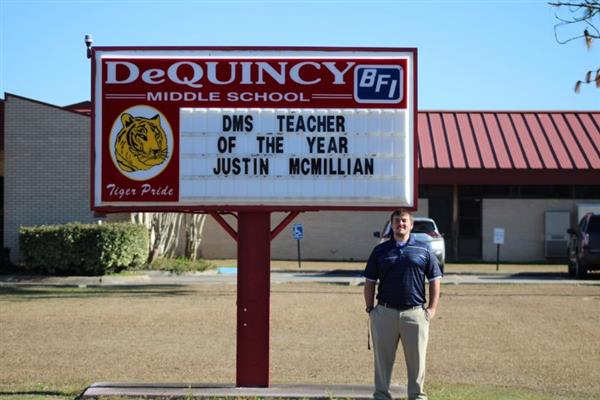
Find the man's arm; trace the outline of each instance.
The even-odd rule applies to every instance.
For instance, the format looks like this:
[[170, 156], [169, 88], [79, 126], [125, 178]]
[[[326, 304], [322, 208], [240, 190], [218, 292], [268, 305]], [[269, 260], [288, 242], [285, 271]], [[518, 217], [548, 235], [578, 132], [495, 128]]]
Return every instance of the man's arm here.
[[365, 283], [363, 292], [365, 301], [366, 310], [368, 310], [372, 309], [374, 305], [374, 301], [375, 291], [376, 282], [368, 279], [365, 279]]
[[[430, 319], [434, 318], [440, 295], [441, 279], [439, 278], [429, 282], [429, 299], [427, 311]], [[366, 290], [366, 284], [365, 286], [365, 292]]]

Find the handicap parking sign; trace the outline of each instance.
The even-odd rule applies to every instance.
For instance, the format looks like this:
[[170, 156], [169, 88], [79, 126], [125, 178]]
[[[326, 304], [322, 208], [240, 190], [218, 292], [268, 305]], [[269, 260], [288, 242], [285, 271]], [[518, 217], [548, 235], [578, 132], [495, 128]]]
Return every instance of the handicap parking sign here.
[[299, 240], [303, 239], [304, 233], [303, 225], [301, 224], [294, 224], [292, 228], [293, 237], [295, 240]]

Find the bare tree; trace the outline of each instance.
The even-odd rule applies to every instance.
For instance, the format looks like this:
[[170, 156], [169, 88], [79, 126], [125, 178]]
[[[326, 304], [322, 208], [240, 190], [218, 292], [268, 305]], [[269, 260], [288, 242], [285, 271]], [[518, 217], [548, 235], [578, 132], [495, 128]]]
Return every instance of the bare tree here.
[[[581, 1], [563, 1], [551, 2], [548, 4], [557, 8], [556, 18], [559, 22], [554, 27], [555, 37], [558, 43], [563, 44], [576, 40], [584, 39], [587, 49], [590, 50], [594, 40], [600, 39], [600, 32], [597, 27], [600, 23], [600, 0], [585, 0]], [[596, 88], [600, 88], [600, 67], [596, 71], [590, 70], [585, 74], [585, 79], [576, 81], [575, 91], [579, 93], [582, 83], [588, 84], [595, 83]], [[564, 29], [568, 27], [576, 27], [576, 34], [568, 33], [564, 36]]]

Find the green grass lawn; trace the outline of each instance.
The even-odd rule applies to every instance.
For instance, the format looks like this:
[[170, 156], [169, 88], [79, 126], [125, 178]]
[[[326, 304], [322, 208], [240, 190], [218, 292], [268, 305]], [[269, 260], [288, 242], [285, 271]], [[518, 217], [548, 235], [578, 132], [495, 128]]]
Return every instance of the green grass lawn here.
[[[192, 285], [90, 288], [0, 287], [0, 399], [73, 399], [89, 384], [102, 381], [151, 382], [197, 382], [230, 383], [235, 381], [235, 341], [236, 285]], [[431, 328], [426, 388], [431, 399], [492, 400], [600, 399], [600, 383], [597, 377], [600, 349], [595, 344], [600, 342], [600, 287], [585, 285], [453, 285], [444, 287], [438, 313]], [[366, 349], [366, 326], [361, 288], [335, 285], [307, 284], [274, 284], [271, 291], [271, 381], [275, 384], [372, 384], [372, 353]], [[403, 357], [399, 352], [393, 382], [404, 384]]]

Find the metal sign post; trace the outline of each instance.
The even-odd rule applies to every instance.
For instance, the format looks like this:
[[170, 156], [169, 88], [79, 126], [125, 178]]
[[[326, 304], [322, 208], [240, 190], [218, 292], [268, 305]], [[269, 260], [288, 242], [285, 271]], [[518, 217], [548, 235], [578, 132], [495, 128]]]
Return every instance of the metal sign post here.
[[505, 236], [505, 232], [504, 228], [494, 228], [494, 245], [495, 243], [497, 248], [496, 261], [496, 271], [499, 271], [499, 263], [500, 245], [503, 245], [504, 243]]
[[270, 212], [240, 212], [238, 218], [238, 236], [243, 240], [238, 240], [237, 313], [236, 382], [239, 387], [247, 386], [269, 387], [269, 352], [270, 278]]

